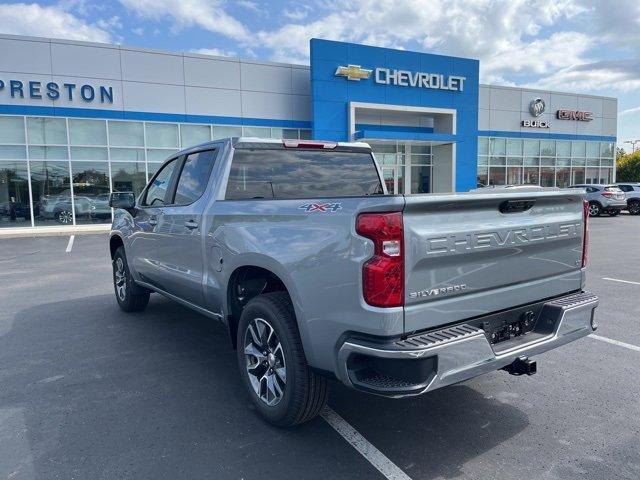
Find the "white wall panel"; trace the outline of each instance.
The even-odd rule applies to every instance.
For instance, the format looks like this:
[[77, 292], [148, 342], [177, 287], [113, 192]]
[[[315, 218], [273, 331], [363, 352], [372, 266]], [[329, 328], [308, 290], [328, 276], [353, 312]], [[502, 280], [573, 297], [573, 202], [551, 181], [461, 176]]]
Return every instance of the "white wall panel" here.
[[312, 121], [311, 108], [311, 99], [309, 96], [295, 95], [291, 95], [292, 105], [292, 115], [291, 119], [299, 121]]
[[608, 99], [606, 97], [603, 101], [603, 117], [610, 119], [617, 118], [617, 99]]
[[484, 85], [480, 85], [479, 90], [479, 109], [489, 109], [490, 105], [491, 87]]
[[218, 89], [195, 87], [186, 87], [186, 113], [192, 115], [231, 116], [236, 117], [240, 117], [242, 113], [241, 106], [241, 95], [239, 90]]
[[291, 67], [274, 66], [261, 64], [241, 63], [241, 89], [260, 92], [292, 93], [292, 78]]
[[183, 114], [185, 113], [185, 99], [183, 86], [161, 85], [147, 83], [131, 82], [123, 82], [123, 104], [125, 110], [130, 111], [157, 112]]
[[563, 109], [570, 110], [578, 110], [578, 95], [562, 94], [551, 93], [551, 101], [548, 106], [548, 110], [555, 115], [557, 110]]
[[99, 79], [120, 79], [121, 77], [119, 49], [113, 48], [57, 43], [52, 43], [51, 47], [52, 55], [52, 70], [54, 75], [61, 75], [79, 77], [89, 77]]
[[167, 84], [184, 85], [183, 56], [160, 54], [140, 51], [122, 50], [122, 76], [124, 81], [133, 81], [150, 82], [162, 84]]
[[576, 124], [576, 133], [579, 135], [602, 135], [602, 117], [594, 117], [593, 121], [589, 122], [579, 121], [575, 122]]
[[240, 63], [237, 61], [226, 61], [222, 60], [190, 57], [184, 57], [184, 64], [185, 82], [187, 86], [205, 87], [229, 89], [234, 89], [238, 90], [240, 87]]
[[519, 111], [496, 110], [491, 110], [489, 116], [490, 130], [507, 131], [513, 131], [520, 132], [521, 114]]
[[594, 117], [602, 117], [603, 109], [603, 99], [594, 97], [586, 96], [578, 96], [578, 110], [583, 111], [590, 111], [594, 113]]
[[252, 92], [244, 91], [242, 94], [242, 113], [244, 117], [266, 118], [279, 119], [292, 119], [293, 114], [292, 101], [291, 95], [257, 92]]
[[521, 108], [522, 98], [520, 90], [508, 88], [495, 87], [491, 87], [490, 92], [490, 104], [492, 110], [507, 110], [520, 112]]
[[301, 68], [292, 68], [292, 93], [300, 95], [310, 95], [311, 90], [310, 81], [310, 70]]
[[51, 74], [50, 48], [50, 42], [26, 41], [0, 38], [0, 71], [7, 72], [32, 73], [37, 74]]
[[490, 130], [490, 111], [487, 109], [479, 109], [478, 112], [478, 129], [481, 130]]

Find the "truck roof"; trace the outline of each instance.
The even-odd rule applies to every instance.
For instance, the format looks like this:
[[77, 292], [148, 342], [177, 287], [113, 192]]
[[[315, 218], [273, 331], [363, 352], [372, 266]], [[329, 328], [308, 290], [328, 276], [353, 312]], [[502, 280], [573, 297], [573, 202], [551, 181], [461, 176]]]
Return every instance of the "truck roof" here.
[[299, 148], [304, 148], [305, 145], [324, 144], [335, 145], [335, 148], [364, 149], [371, 150], [370, 144], [362, 142], [341, 142], [317, 140], [278, 139], [270, 139], [255, 137], [241, 136], [239, 137], [227, 137], [189, 147], [178, 152], [178, 155], [199, 150], [222, 143], [230, 142], [234, 148], [241, 146], [250, 145], [258, 148], [262, 145], [266, 148], [272, 148], [278, 145], [293, 144], [297, 143]]

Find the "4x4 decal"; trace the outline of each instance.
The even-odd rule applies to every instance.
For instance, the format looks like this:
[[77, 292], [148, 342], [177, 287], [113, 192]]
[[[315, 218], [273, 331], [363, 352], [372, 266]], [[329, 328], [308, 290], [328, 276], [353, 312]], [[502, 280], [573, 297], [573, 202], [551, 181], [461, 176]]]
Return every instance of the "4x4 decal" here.
[[304, 204], [297, 207], [306, 211], [307, 212], [335, 212], [342, 208], [341, 203], [310, 203]]

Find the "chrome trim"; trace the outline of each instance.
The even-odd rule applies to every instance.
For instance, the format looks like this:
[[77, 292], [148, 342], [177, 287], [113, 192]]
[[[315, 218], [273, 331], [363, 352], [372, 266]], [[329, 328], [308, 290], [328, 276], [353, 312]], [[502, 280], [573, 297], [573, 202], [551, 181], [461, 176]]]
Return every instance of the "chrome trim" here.
[[[555, 312], [555, 329], [549, 334], [543, 337], [538, 336], [532, 341], [496, 354], [482, 330], [440, 342], [423, 348], [407, 349], [378, 348], [347, 340], [340, 348], [337, 356], [338, 366], [337, 370], [339, 379], [349, 387], [376, 392], [352, 379], [347, 368], [347, 361], [352, 354], [357, 353], [381, 358], [400, 359], [413, 359], [437, 356], [437, 374], [424, 384], [415, 385], [410, 391], [385, 395], [395, 398], [417, 395], [497, 370], [508, 365], [521, 356], [533, 356], [555, 348], [588, 335], [592, 333], [591, 320], [593, 313], [599, 302], [597, 296], [588, 292], [578, 294], [571, 295], [545, 303], [543, 309], [548, 308], [547, 318]], [[445, 329], [428, 334], [448, 331]]]

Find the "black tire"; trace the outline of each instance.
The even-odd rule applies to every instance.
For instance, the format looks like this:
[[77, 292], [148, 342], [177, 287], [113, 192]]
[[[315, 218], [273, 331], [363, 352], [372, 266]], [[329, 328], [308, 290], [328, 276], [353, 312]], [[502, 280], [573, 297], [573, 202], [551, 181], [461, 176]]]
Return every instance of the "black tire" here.
[[[241, 377], [254, 405], [262, 418], [273, 425], [281, 427], [290, 427], [310, 420], [319, 414], [326, 402], [328, 394], [327, 382], [325, 378], [314, 373], [307, 364], [302, 345], [293, 308], [286, 292], [274, 292], [256, 296], [245, 307], [240, 318], [237, 335], [237, 357]], [[262, 337], [258, 323], [267, 329], [265, 323], [272, 328], [271, 341], [254, 342], [250, 326], [257, 337]], [[280, 396], [272, 395], [270, 400], [276, 404], [268, 404], [268, 376], [272, 376], [273, 393], [279, 390]], [[276, 373], [283, 368], [286, 381], [282, 383], [282, 376]], [[246, 352], [248, 351], [258, 352], [258, 356]], [[260, 395], [265, 390], [264, 398]]]
[[607, 212], [610, 216], [614, 217], [620, 214], [620, 210], [614, 209], [615, 210], [610, 210]]
[[589, 216], [593, 217], [597, 217], [601, 215], [602, 213], [602, 208], [599, 204], [595, 202], [591, 202], [589, 205]]
[[640, 201], [630, 201], [628, 204], [628, 210], [631, 215], [636, 215], [640, 214]]
[[148, 290], [134, 284], [127, 262], [124, 249], [121, 245], [115, 252], [112, 264], [113, 266], [113, 274], [114, 290], [119, 307], [126, 312], [134, 312], [144, 310], [149, 302], [150, 294]]

